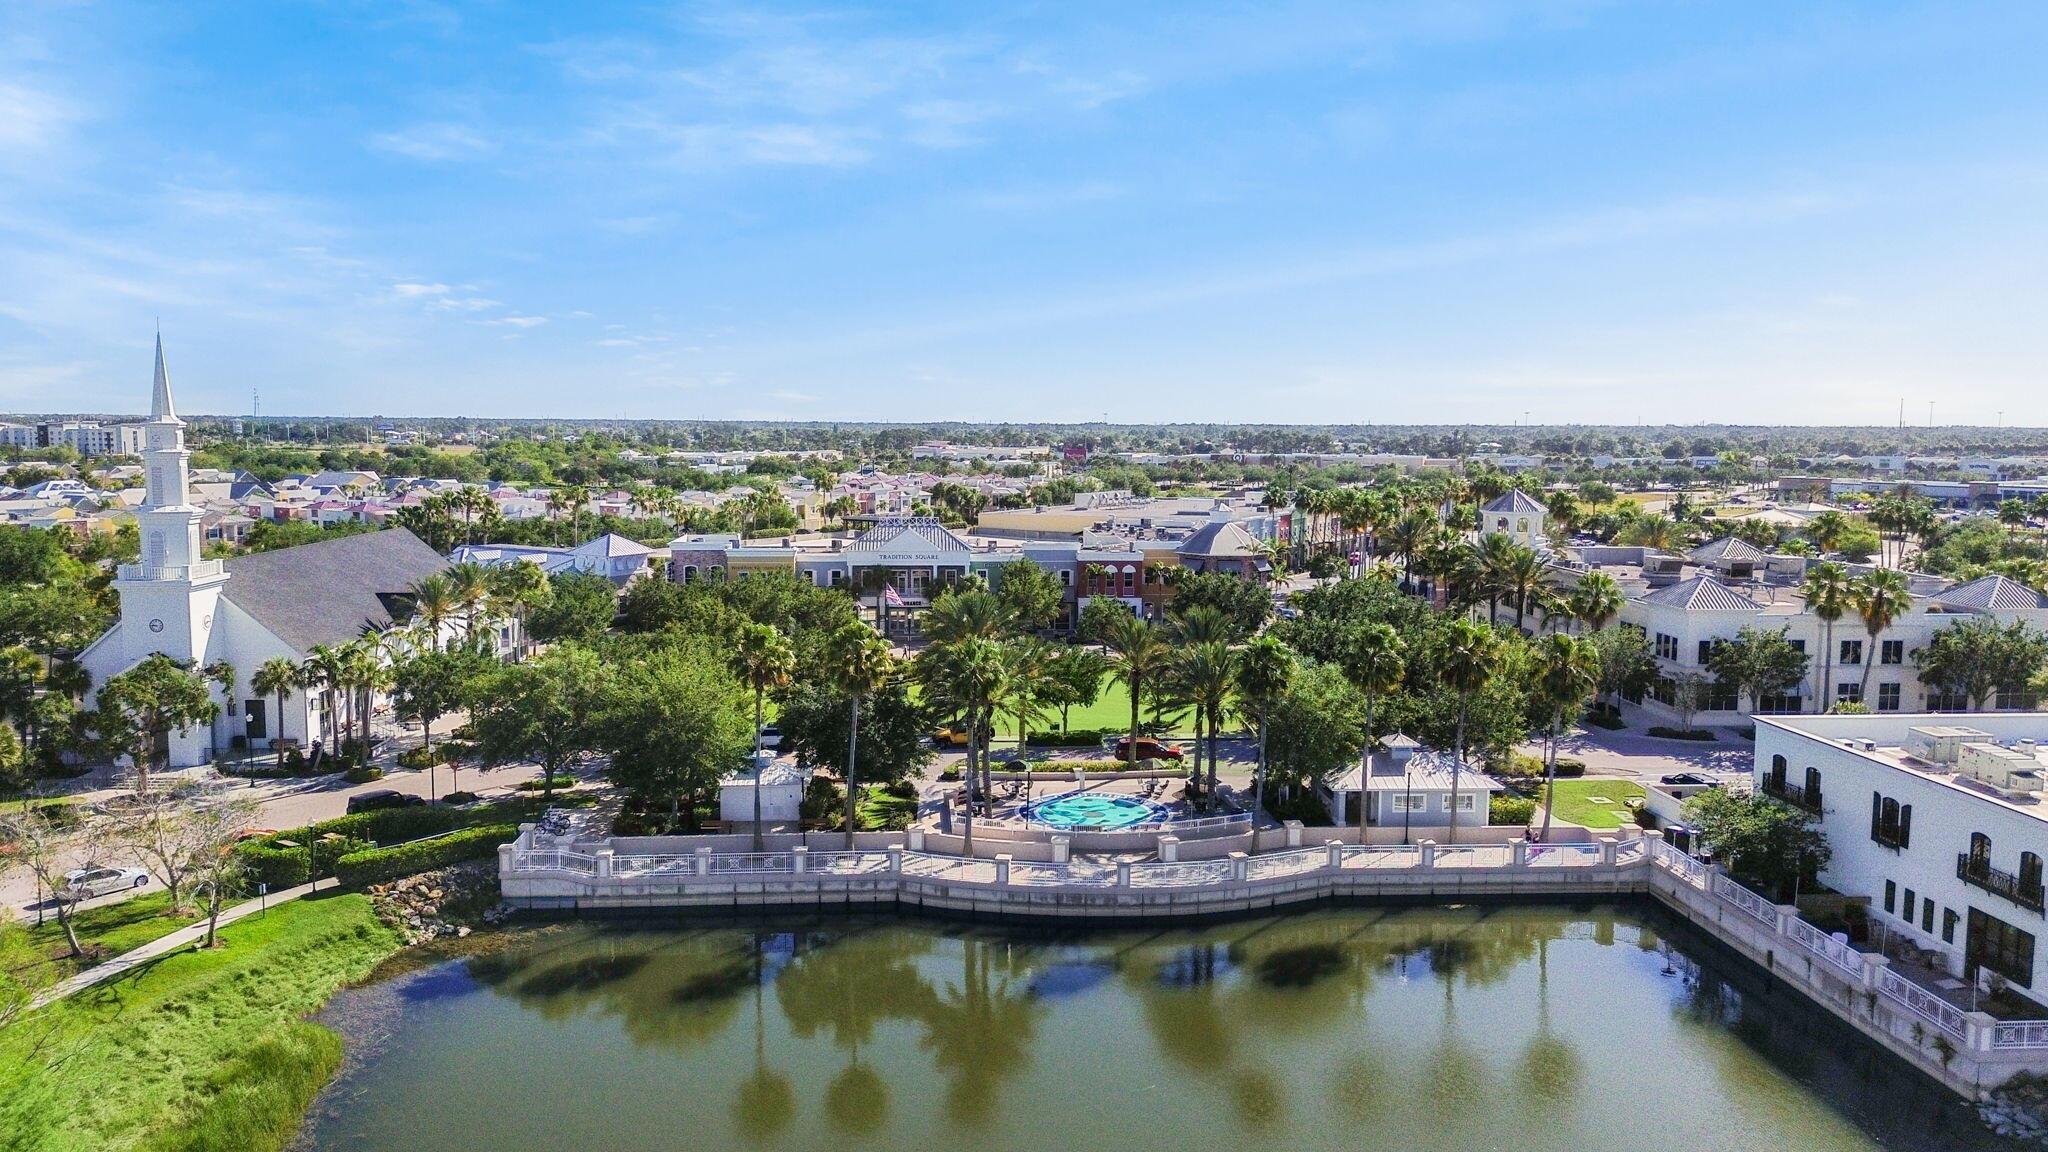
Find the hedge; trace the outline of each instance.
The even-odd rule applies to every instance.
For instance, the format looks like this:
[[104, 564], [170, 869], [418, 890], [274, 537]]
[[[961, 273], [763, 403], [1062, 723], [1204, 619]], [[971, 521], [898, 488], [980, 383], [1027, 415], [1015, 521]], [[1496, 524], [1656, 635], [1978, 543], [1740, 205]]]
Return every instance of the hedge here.
[[356, 889], [460, 862], [492, 856], [499, 845], [513, 841], [519, 835], [516, 823], [497, 823], [462, 829], [437, 838], [389, 847], [352, 852], [336, 861], [334, 873], [344, 888]]
[[[433, 806], [414, 806], [346, 815], [238, 845], [236, 851], [250, 871], [252, 880], [279, 889], [306, 883], [309, 877], [306, 845], [311, 842], [323, 876], [332, 874], [339, 859], [378, 844], [396, 844], [464, 826], [478, 818], [472, 813]], [[320, 841], [320, 837], [330, 834], [342, 836], [341, 841]], [[297, 847], [278, 847], [278, 840], [293, 840]]]
[[1681, 740], [1700, 742], [1715, 742], [1718, 738], [1712, 731], [1704, 729], [1695, 729], [1689, 730], [1655, 725], [1647, 730], [1647, 734], [1655, 738]]
[[1114, 733], [1105, 729], [1073, 729], [1065, 732], [1032, 732], [1028, 738], [1028, 744], [1049, 747], [1076, 747], [1097, 746]]

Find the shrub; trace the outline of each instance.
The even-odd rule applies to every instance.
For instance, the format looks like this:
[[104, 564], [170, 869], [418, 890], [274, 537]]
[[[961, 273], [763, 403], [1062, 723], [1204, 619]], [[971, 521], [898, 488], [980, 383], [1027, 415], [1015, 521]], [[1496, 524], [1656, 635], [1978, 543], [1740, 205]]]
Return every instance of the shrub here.
[[513, 823], [496, 823], [461, 829], [433, 839], [350, 853], [336, 861], [334, 872], [344, 887], [356, 889], [456, 863], [491, 856], [498, 846], [516, 839], [519, 827]]
[[956, 782], [962, 779], [961, 770], [957, 767], [950, 766], [941, 771], [937, 779], [941, 782]]
[[1704, 742], [1711, 742], [1718, 739], [1712, 731], [1703, 729], [1688, 730], [1663, 726], [1653, 726], [1646, 731], [1649, 736], [1660, 738]]
[[1527, 825], [1534, 815], [1535, 803], [1533, 799], [1511, 796], [1495, 796], [1490, 802], [1489, 823], [1495, 825]]
[[[1539, 757], [1513, 752], [1506, 763], [1495, 768], [1500, 776], [1511, 779], [1518, 778], [1541, 780], [1544, 776], [1544, 763]], [[1559, 779], [1582, 777], [1586, 770], [1585, 761], [1574, 758], [1560, 757], [1555, 761], [1555, 776]]]
[[294, 774], [304, 774], [307, 769], [307, 758], [301, 749], [294, 747], [286, 750], [284, 759], [286, 767]]
[[398, 766], [415, 770], [430, 768], [440, 761], [440, 757], [437, 752], [431, 752], [424, 747], [408, 749], [400, 753], [396, 759]]
[[289, 755], [282, 766], [272, 759], [234, 763], [222, 763], [216, 765], [221, 774], [246, 779], [280, 779], [301, 778], [318, 774], [309, 772], [302, 756], [295, 761]]
[[471, 803], [478, 799], [478, 794], [466, 791], [456, 791], [445, 794], [441, 799], [442, 803], [450, 805], [461, 805]]
[[1618, 715], [1605, 712], [1596, 712], [1587, 715], [1585, 719], [1587, 723], [1605, 730], [1614, 731], [1626, 730], [1627, 725]]
[[1100, 745], [1112, 734], [1106, 729], [1071, 729], [1065, 732], [1033, 732], [1029, 738], [1029, 744], [1051, 747], [1091, 747]]
[[1051, 759], [1017, 766], [1036, 773], [1070, 774], [1077, 771], [1100, 773], [1124, 771], [1130, 768], [1128, 762], [1111, 759]]
[[515, 790], [523, 792], [540, 792], [551, 788], [555, 790], [565, 790], [573, 788], [578, 783], [575, 776], [567, 774], [557, 774], [550, 779], [542, 777], [522, 781], [515, 785]]
[[343, 779], [350, 784], [360, 784], [373, 782], [383, 778], [384, 772], [382, 768], [371, 765], [361, 765], [351, 764], [343, 772]]

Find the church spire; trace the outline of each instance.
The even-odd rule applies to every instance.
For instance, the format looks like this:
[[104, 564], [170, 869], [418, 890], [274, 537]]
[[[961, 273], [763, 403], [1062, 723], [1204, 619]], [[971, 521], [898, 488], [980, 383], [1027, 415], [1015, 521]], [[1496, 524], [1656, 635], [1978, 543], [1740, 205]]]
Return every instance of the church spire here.
[[172, 398], [160, 332], [156, 336], [155, 370], [151, 414], [152, 421], [177, 421]]

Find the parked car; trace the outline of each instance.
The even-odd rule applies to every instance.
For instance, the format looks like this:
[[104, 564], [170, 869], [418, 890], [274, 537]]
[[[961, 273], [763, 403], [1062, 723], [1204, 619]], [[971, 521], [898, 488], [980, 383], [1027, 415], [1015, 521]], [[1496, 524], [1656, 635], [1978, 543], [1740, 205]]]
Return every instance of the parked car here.
[[61, 894], [68, 899], [81, 900], [105, 895], [112, 892], [141, 888], [148, 883], [148, 872], [138, 867], [116, 867], [89, 865], [66, 873]]
[[[1139, 737], [1136, 742], [1136, 760], [1161, 759], [1178, 761], [1183, 759], [1184, 753], [1178, 746], [1170, 745], [1151, 737]], [[1112, 747], [1113, 757], [1119, 760], [1132, 760], [1132, 740], [1126, 737], [1117, 740]]]
[[403, 793], [390, 789], [377, 789], [356, 794], [348, 799], [346, 810], [349, 814], [386, 809], [427, 805], [425, 797]]
[[969, 732], [964, 726], [954, 725], [945, 725], [934, 730], [931, 736], [932, 744], [941, 747], [965, 748], [969, 742]]

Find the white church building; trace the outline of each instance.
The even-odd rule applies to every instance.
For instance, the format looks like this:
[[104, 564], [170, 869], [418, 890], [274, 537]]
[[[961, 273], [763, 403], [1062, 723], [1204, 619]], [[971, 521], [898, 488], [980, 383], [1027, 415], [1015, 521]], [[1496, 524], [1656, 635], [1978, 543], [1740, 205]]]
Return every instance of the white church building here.
[[159, 336], [150, 419], [142, 426], [146, 495], [137, 515], [141, 546], [139, 562], [119, 566], [114, 586], [120, 598], [119, 621], [79, 656], [95, 688], [156, 652], [198, 667], [224, 661], [236, 670], [232, 692], [213, 687], [222, 710], [211, 731], [201, 727], [169, 734], [168, 763], [172, 768], [198, 765], [239, 742], [259, 751], [276, 738], [333, 743], [333, 734], [323, 732], [317, 692], [289, 692], [278, 716], [278, 699], [253, 692], [249, 680], [264, 662], [279, 657], [303, 663], [316, 645], [336, 646], [391, 627], [410, 613], [410, 590], [418, 580], [447, 568], [448, 562], [407, 530], [393, 529], [223, 560], [202, 558], [201, 510], [190, 503], [185, 424], [177, 417]]

